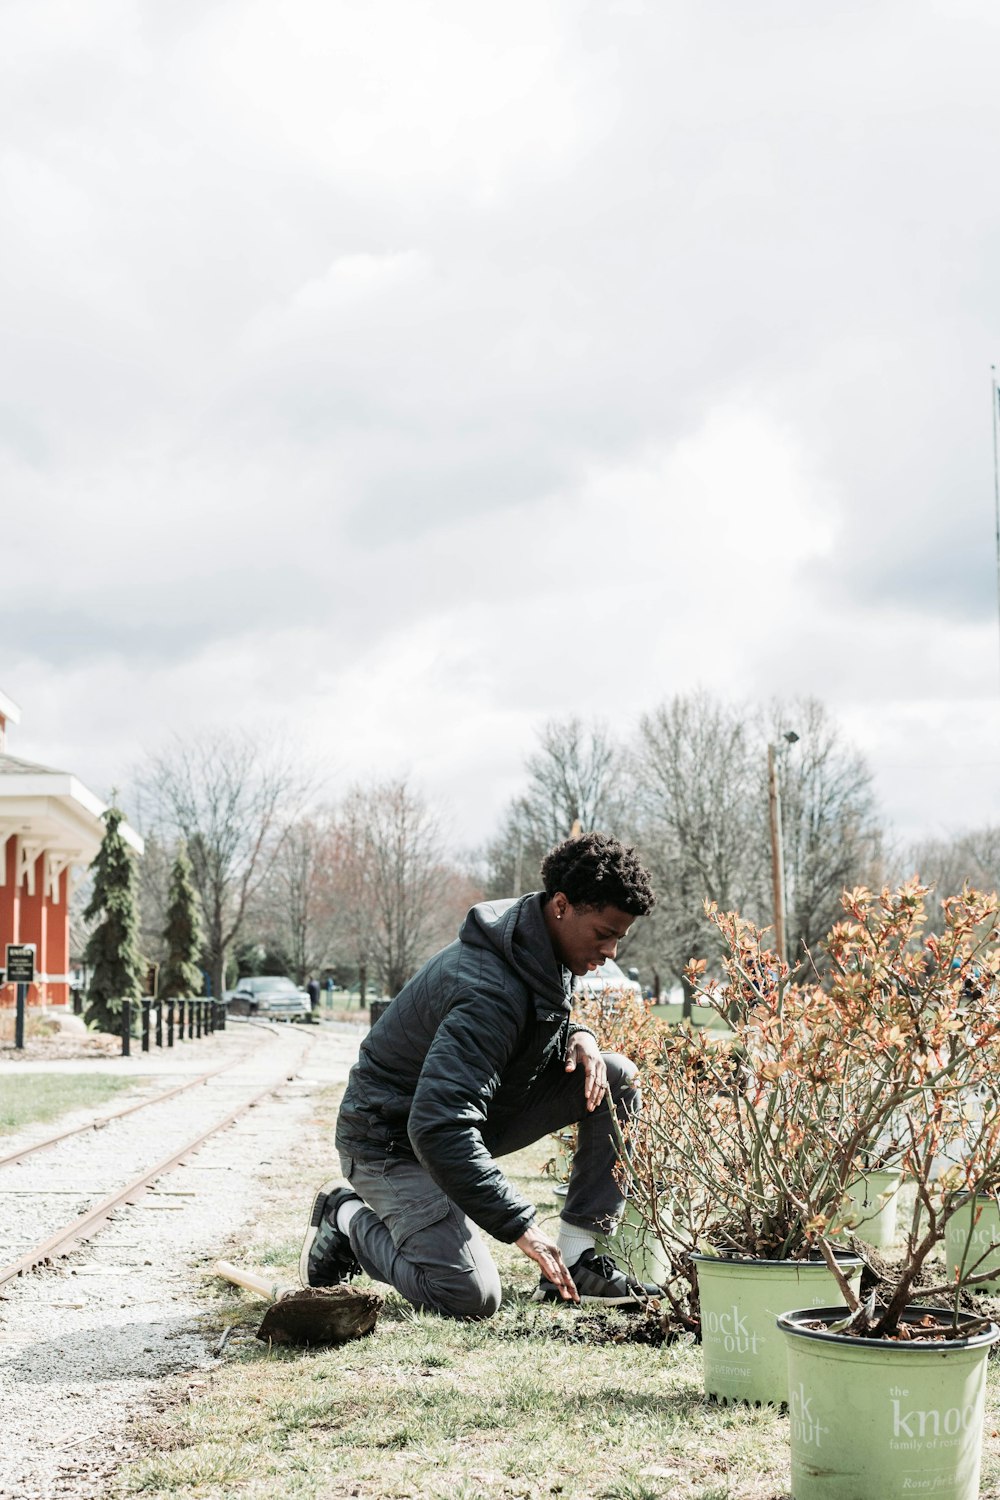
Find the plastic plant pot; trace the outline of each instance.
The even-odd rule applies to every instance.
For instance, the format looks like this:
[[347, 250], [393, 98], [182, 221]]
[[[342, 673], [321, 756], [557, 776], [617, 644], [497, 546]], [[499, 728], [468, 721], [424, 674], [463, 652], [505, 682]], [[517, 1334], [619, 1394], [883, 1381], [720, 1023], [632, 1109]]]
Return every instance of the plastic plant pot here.
[[883, 1168], [869, 1171], [847, 1186], [847, 1196], [857, 1209], [845, 1217], [844, 1227], [878, 1249], [892, 1246], [896, 1239], [898, 1192], [902, 1176], [901, 1168]]
[[[932, 1495], [937, 1500], [978, 1500], [987, 1352], [1000, 1333], [996, 1324], [970, 1337], [937, 1344], [854, 1338], [801, 1326], [812, 1321], [833, 1322], [847, 1316], [846, 1307], [788, 1311], [777, 1320], [787, 1350], [793, 1500], [911, 1500], [914, 1495]], [[908, 1308], [903, 1318], [912, 1324], [930, 1311], [941, 1317], [942, 1309]]]
[[997, 1272], [995, 1279], [977, 1283], [972, 1290], [994, 1294], [1000, 1293], [1000, 1209], [992, 1198], [973, 1199], [971, 1195], [960, 1193], [961, 1206], [953, 1212], [946, 1225], [945, 1250], [949, 1276], [954, 1277], [959, 1267], [962, 1275], [977, 1275], [987, 1272]]
[[[803, 1261], [738, 1259], [697, 1254], [691, 1257], [697, 1263], [705, 1392], [723, 1402], [782, 1405], [788, 1402], [787, 1362], [783, 1338], [777, 1332], [775, 1319], [789, 1308], [825, 1307], [840, 1294], [835, 1278], [821, 1258]], [[858, 1256], [838, 1253], [837, 1260], [855, 1293], [859, 1287], [862, 1262]]]
[[[599, 1237], [595, 1245], [596, 1252], [610, 1254], [616, 1263], [640, 1281], [662, 1286], [670, 1277], [669, 1262], [663, 1246], [650, 1227], [643, 1222], [633, 1205], [627, 1203], [615, 1233]], [[670, 1214], [668, 1207], [659, 1214], [664, 1227], [669, 1226]]]

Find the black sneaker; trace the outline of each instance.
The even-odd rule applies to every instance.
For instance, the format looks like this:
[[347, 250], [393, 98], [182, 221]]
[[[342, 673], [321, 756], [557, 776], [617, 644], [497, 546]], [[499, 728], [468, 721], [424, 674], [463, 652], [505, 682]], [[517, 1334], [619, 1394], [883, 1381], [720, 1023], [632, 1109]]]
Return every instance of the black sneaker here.
[[361, 1273], [362, 1269], [345, 1234], [336, 1227], [336, 1211], [344, 1201], [359, 1198], [340, 1178], [324, 1184], [315, 1196], [300, 1256], [299, 1267], [300, 1279], [304, 1287], [327, 1287], [342, 1283]]
[[[582, 1302], [597, 1302], [609, 1306], [635, 1306], [661, 1294], [659, 1286], [642, 1283], [621, 1271], [609, 1254], [597, 1254], [592, 1248], [585, 1251], [569, 1270]], [[564, 1300], [557, 1286], [543, 1275], [532, 1299], [537, 1302]]]

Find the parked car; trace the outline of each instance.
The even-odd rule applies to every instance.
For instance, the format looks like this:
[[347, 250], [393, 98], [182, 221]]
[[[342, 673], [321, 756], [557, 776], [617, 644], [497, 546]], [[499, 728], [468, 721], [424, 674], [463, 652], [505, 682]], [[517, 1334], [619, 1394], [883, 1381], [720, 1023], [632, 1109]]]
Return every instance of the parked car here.
[[574, 979], [574, 992], [592, 998], [602, 999], [624, 993], [639, 999], [643, 998], [641, 987], [637, 980], [626, 975], [615, 961], [608, 958], [595, 970]]
[[227, 1009], [233, 1015], [256, 1016], [293, 1021], [313, 1021], [312, 1008], [308, 994], [286, 976], [248, 976], [238, 980], [234, 989], [229, 994]]

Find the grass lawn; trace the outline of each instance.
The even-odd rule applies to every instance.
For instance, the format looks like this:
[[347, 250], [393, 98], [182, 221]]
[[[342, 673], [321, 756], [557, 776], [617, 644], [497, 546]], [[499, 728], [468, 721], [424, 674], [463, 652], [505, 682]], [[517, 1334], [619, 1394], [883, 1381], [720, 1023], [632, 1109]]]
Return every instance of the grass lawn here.
[[[515, 1249], [493, 1245], [506, 1290], [503, 1308], [489, 1323], [465, 1324], [416, 1314], [391, 1291], [373, 1336], [331, 1349], [269, 1350], [254, 1339], [263, 1304], [206, 1276], [206, 1327], [219, 1334], [231, 1328], [219, 1365], [180, 1385], [163, 1411], [140, 1427], [148, 1457], [119, 1472], [113, 1495], [243, 1500], [411, 1497], [417, 1500], [497, 1500], [501, 1497], [558, 1497], [562, 1500], [782, 1500], [789, 1495], [788, 1418], [775, 1410], [717, 1406], [703, 1397], [700, 1350], [692, 1345], [652, 1346], [631, 1341], [641, 1316], [532, 1304], [536, 1268]], [[310, 1186], [324, 1176], [339, 1090], [329, 1090], [319, 1103], [299, 1161], [275, 1161], [253, 1225], [221, 1251], [235, 1259], [271, 1267], [292, 1285]], [[559, 1205], [540, 1169], [555, 1150], [549, 1141], [506, 1161], [507, 1172], [553, 1222]], [[982, 1496], [997, 1497], [1000, 1393], [995, 1375], [991, 1380]]]
[[5, 1075], [0, 1084], [0, 1134], [14, 1131], [31, 1122], [51, 1120], [75, 1108], [99, 1105], [123, 1089], [135, 1088], [136, 1079], [67, 1074], [36, 1074]]
[[[710, 1007], [703, 1006], [694, 1008], [692, 1016], [692, 1023], [699, 1028], [703, 1027], [725, 1034], [732, 1035], [732, 1031], [724, 1019]], [[683, 1006], [679, 1003], [664, 1003], [651, 1005], [651, 1013], [653, 1017], [672, 1025], [681, 1023], [683, 1016]]]

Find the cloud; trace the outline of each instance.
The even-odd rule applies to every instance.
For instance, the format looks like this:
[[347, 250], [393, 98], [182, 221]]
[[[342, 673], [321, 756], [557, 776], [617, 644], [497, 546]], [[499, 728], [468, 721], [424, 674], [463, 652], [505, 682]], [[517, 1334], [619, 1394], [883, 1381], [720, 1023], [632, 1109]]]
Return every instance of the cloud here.
[[[999, 215], [991, 199], [996, 11], [984, 3], [851, 4], [807, 18], [792, 2], [598, 5], [337, 3], [131, 5], [43, 0], [13, 9], [0, 71], [0, 315], [6, 332], [0, 362], [0, 682], [25, 708], [17, 745], [107, 783], [164, 730], [281, 719], [329, 754], [338, 778], [409, 767], [453, 806], [459, 836], [480, 839], [513, 787], [540, 718], [600, 712], [624, 731], [665, 695], [701, 685], [736, 697], [805, 691], [826, 699], [886, 766], [915, 737], [927, 768], [904, 795], [886, 772], [885, 802], [904, 822], [967, 818], [992, 805], [982, 783], [953, 784], [932, 768], [954, 757], [956, 713], [987, 747], [996, 682], [989, 362], [997, 355]], [[889, 704], [895, 730], [871, 730], [871, 715]]]

